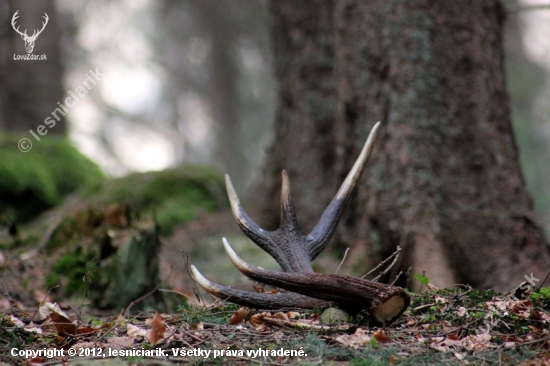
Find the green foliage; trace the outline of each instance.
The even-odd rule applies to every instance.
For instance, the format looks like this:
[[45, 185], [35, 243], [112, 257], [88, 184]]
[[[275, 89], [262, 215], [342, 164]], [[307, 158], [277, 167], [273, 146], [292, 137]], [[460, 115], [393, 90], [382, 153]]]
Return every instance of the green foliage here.
[[484, 302], [492, 300], [495, 296], [501, 295], [500, 293], [495, 291], [491, 289], [484, 290], [480, 289], [473, 289], [469, 291], [468, 292], [468, 297], [472, 302], [477, 303], [484, 303]]
[[89, 159], [80, 153], [66, 138], [52, 137], [35, 142], [32, 149], [25, 153], [20, 151], [17, 146], [18, 137], [2, 134], [0, 138], [0, 196], [0, 219], [22, 222], [28, 221], [44, 210], [52, 207], [60, 203], [62, 197], [81, 188], [89, 188], [100, 183], [104, 177], [99, 167]]
[[550, 287], [545, 287], [547, 288], [541, 288], [536, 290], [531, 294], [531, 298], [534, 304], [538, 305], [539, 306], [547, 311], [550, 311]]
[[415, 273], [414, 278], [420, 282], [424, 285], [428, 285], [429, 283], [429, 279], [422, 275], [416, 274]]
[[538, 289], [534, 292], [531, 295], [533, 299], [549, 299], [550, 301], [550, 287], [546, 287], [548, 288], [542, 288]]

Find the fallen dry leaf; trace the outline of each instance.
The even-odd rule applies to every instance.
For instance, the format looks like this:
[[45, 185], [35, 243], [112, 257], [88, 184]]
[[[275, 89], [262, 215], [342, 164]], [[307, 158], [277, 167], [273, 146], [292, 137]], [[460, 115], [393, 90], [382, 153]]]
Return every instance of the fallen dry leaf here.
[[46, 318], [52, 313], [56, 313], [63, 317], [67, 319], [69, 318], [67, 314], [61, 310], [58, 304], [57, 303], [45, 302], [44, 304], [40, 306], [38, 311], [41, 316], [45, 319]]
[[379, 329], [380, 330], [376, 330], [373, 334], [377, 341], [383, 343], [388, 342], [391, 340], [390, 338], [383, 330]]
[[122, 326], [126, 324], [127, 321], [126, 321], [125, 317], [120, 314], [119, 314], [115, 320], [115, 324], [118, 326]]
[[53, 322], [57, 332], [59, 336], [66, 337], [70, 335], [74, 335], [77, 334], [77, 329], [76, 325], [71, 322], [68, 318], [53, 311], [49, 316]]
[[461, 343], [464, 349], [468, 351], [475, 351], [486, 350], [489, 345], [489, 341], [491, 340], [492, 336], [488, 334], [483, 333], [478, 335], [471, 335], [464, 338]]
[[450, 339], [454, 341], [459, 340], [459, 336], [455, 333], [450, 334], [448, 335], [448, 339]]
[[60, 309], [59, 304], [47, 302], [40, 306], [38, 311], [41, 316], [45, 318], [49, 318], [54, 324], [56, 330], [59, 336], [64, 337], [71, 335], [75, 335], [77, 332], [77, 327], [74, 323], [70, 321], [68, 315]]
[[454, 352], [454, 356], [459, 360], [463, 360], [465, 358], [466, 354], [464, 353]]
[[464, 307], [459, 307], [455, 313], [460, 317], [462, 317], [466, 315], [467, 313], [467, 309]]
[[235, 325], [241, 323], [246, 317], [250, 312], [250, 309], [246, 307], [242, 307], [236, 311], [231, 317], [229, 321], [230, 326], [231, 325]]
[[249, 322], [255, 330], [260, 331], [264, 330], [268, 328], [264, 320], [264, 317], [270, 317], [271, 313], [267, 312], [263, 312], [263, 313], [254, 314], [254, 315], [250, 317]]
[[151, 329], [149, 332], [149, 337], [148, 337], [151, 344], [154, 345], [158, 344], [159, 342], [163, 340], [166, 328], [163, 320], [160, 314], [157, 312], [153, 318], [151, 322]]
[[202, 322], [198, 322], [193, 325], [191, 329], [194, 330], [200, 330], [204, 329], [204, 326]]
[[42, 329], [37, 326], [32, 322], [31, 322], [27, 325], [22, 321], [20, 319], [13, 315], [11, 315], [9, 319], [12, 325], [17, 327], [22, 328], [27, 332], [37, 333], [40, 334], [42, 333]]
[[128, 323], [127, 326], [127, 335], [131, 337], [143, 336], [144, 338], [147, 334], [147, 331], [132, 324]]
[[286, 321], [289, 321], [289, 319], [287, 315], [281, 312], [279, 312], [275, 313], [272, 317], [278, 319]]
[[358, 328], [354, 334], [350, 335], [344, 334], [346, 335], [340, 335], [336, 337], [336, 341], [348, 346], [355, 348], [361, 348], [366, 346], [370, 342], [371, 338], [370, 336], [366, 334], [364, 329]]
[[534, 308], [530, 308], [529, 315], [528, 314], [528, 319], [532, 320], [536, 320], [538, 321], [542, 320], [542, 316], [540, 312], [536, 309]]
[[459, 340], [454, 340], [449, 337], [442, 342], [442, 344], [449, 346], [461, 346], [461, 343], [463, 343]]
[[126, 348], [131, 347], [135, 345], [133, 337], [125, 336], [127, 337], [118, 337], [108, 338], [107, 341], [108, 345], [109, 343], [109, 348], [118, 349], [122, 349]]
[[300, 313], [298, 312], [289, 311], [288, 313], [287, 311], [287, 316], [291, 319], [298, 318], [300, 317]]
[[449, 351], [449, 347], [448, 346], [437, 343], [432, 343], [428, 346], [433, 349], [441, 352], [445, 352]]
[[440, 289], [436, 287], [430, 283], [429, 283], [425, 286], [431, 291], [436, 291]]
[[11, 315], [9, 319], [11, 324], [11, 325], [19, 327], [23, 327], [24, 329], [25, 324], [19, 319], [16, 316], [12, 315]]
[[253, 285], [254, 290], [258, 293], [264, 293], [265, 291], [263, 287], [258, 287]]
[[83, 328], [78, 328], [77, 333], [82, 335], [83, 334], [89, 335], [95, 332], [98, 329], [91, 327], [81, 327]]

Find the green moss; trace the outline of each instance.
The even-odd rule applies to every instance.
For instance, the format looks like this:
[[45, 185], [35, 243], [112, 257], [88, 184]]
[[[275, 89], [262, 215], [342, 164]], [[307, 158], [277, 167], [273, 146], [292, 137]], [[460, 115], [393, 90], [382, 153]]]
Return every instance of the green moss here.
[[49, 289], [53, 288], [61, 284], [61, 281], [59, 277], [56, 273], [50, 272], [49, 272], [46, 277], [45, 282], [45, 286]]
[[[104, 222], [97, 224], [96, 217], [106, 217], [100, 211], [89, 208], [73, 214], [71, 218], [67, 218], [60, 223], [51, 241], [56, 243], [47, 246], [46, 256], [58, 258], [52, 262], [44, 283], [48, 289], [53, 289], [52, 294], [64, 299], [81, 299], [85, 296], [90, 299], [93, 306], [103, 309], [113, 308], [119, 310], [141, 296], [149, 292], [158, 285], [158, 255], [160, 244], [157, 225], [151, 220], [133, 220], [131, 226], [117, 229]], [[156, 292], [136, 305], [135, 309], [163, 307], [162, 296]]]
[[59, 204], [63, 196], [83, 187], [88, 188], [98, 184], [103, 179], [103, 175], [99, 167], [89, 159], [80, 153], [66, 138], [56, 137], [35, 141], [31, 150], [25, 153], [19, 150], [17, 144], [21, 136], [14, 136], [3, 134], [0, 138], [0, 197], [0, 219], [13, 221], [24, 222], [28, 221], [44, 210]]
[[222, 176], [210, 168], [193, 165], [185, 165], [180, 167], [157, 172], [135, 173], [123, 178], [110, 180], [100, 187], [95, 187], [93, 191], [88, 192], [86, 199], [95, 204], [106, 205], [117, 203], [122, 206], [127, 206], [134, 212], [138, 212], [143, 216], [154, 217], [158, 223], [162, 234], [168, 234], [174, 226], [195, 219], [200, 212], [210, 212], [227, 205], [226, 201]]
[[103, 273], [107, 273], [109, 277], [106, 290], [102, 293], [98, 294], [98, 301], [102, 307], [111, 307], [117, 309], [127, 306], [131, 301], [136, 299], [148, 292], [158, 283], [158, 262], [156, 258], [159, 254], [154, 252], [160, 247], [159, 237], [155, 226], [151, 226], [145, 230], [136, 231], [119, 250], [112, 265], [102, 267]]
[[[87, 282], [85, 279], [87, 278], [90, 267], [89, 263], [93, 263], [97, 253], [86, 252], [79, 247], [77, 247], [75, 251], [67, 253], [56, 262], [51, 271], [52, 275], [46, 278], [46, 284], [50, 287], [60, 284], [64, 285], [64, 291], [71, 296], [83, 296], [86, 290]], [[61, 283], [61, 278], [65, 279], [66, 283]]]

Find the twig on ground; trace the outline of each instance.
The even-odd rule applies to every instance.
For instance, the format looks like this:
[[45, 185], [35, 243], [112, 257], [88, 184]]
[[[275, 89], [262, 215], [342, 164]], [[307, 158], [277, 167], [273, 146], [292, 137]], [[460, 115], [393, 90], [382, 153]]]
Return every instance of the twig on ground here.
[[263, 321], [270, 324], [279, 326], [284, 327], [289, 327], [307, 330], [326, 331], [333, 332], [340, 331], [348, 331], [353, 327], [349, 325], [336, 325], [332, 326], [324, 325], [316, 325], [296, 322], [283, 320], [271, 317], [263, 317]]
[[538, 290], [540, 290], [550, 275], [550, 271], [549, 271], [544, 279], [537, 289]]
[[137, 299], [132, 301], [128, 306], [121, 311], [121, 315], [125, 318], [128, 314], [129, 316], [129, 311], [133, 305], [142, 301], [153, 294], [160, 288], [161, 284], [160, 284], [155, 287], [155, 288], [144, 295]]
[[[183, 249], [179, 250], [184, 258], [184, 269], [191, 280], [192, 284], [192, 290], [198, 302], [204, 306], [205, 306], [205, 303], [199, 291], [196, 283], [192, 275], [191, 276], [189, 261], [189, 255], [186, 254]], [[191, 240], [193, 240], [192, 237]]]
[[387, 258], [381, 262], [374, 268], [360, 278], [364, 278], [378, 269], [384, 265], [390, 260], [393, 258], [393, 260], [391, 264], [372, 281], [376, 281], [375, 282], [383, 275], [384, 275], [393, 267], [397, 260], [399, 256], [399, 252], [401, 251], [401, 247], [397, 245], [396, 251], [393, 253]]
[[396, 276], [395, 278], [390, 285], [394, 285], [402, 274], [403, 274], [403, 271], [400, 271]]

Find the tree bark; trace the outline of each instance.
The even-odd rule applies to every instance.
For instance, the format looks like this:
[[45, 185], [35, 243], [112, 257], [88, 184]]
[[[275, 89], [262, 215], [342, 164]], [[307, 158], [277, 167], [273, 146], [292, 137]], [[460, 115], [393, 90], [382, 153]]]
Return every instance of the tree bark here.
[[342, 219], [332, 246], [366, 248], [370, 256], [361, 259], [363, 264], [371, 265], [400, 245], [405, 248], [400, 270], [413, 266], [413, 273], [425, 273], [436, 286], [465, 283], [478, 287], [493, 287], [499, 290], [511, 290], [532, 273], [537, 279], [545, 276], [550, 264], [550, 250], [533, 215], [518, 161], [518, 153], [511, 127], [503, 60], [503, 39], [504, 8], [498, 0], [481, 0], [477, 2], [421, 0], [411, 1], [391, 0], [363, 1], [355, 0], [298, 2], [290, 0], [271, 1], [276, 73], [279, 84], [278, 114], [276, 120], [276, 137], [265, 164], [263, 181], [257, 190], [255, 204], [261, 225], [276, 227], [278, 222], [278, 192], [280, 188], [280, 171], [285, 168], [290, 176], [298, 218], [305, 233], [310, 230], [348, 172], [373, 124], [382, 120], [382, 127], [365, 177]]

